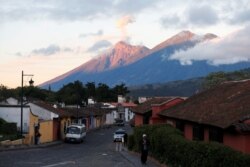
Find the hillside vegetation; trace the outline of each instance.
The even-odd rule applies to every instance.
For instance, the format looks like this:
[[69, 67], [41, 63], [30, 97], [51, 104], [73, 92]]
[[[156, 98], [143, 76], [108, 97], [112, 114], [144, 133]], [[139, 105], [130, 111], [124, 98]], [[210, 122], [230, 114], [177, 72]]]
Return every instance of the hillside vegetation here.
[[129, 87], [130, 93], [129, 95], [134, 97], [145, 96], [149, 97], [154, 96], [190, 96], [201, 91], [222, 83], [226, 81], [237, 81], [241, 80], [250, 79], [250, 68], [232, 72], [217, 72], [211, 73], [205, 77], [196, 78], [185, 80], [184, 80], [169, 82], [161, 84], [155, 83], [157, 84], [151, 84], [143, 85], [139, 86]]

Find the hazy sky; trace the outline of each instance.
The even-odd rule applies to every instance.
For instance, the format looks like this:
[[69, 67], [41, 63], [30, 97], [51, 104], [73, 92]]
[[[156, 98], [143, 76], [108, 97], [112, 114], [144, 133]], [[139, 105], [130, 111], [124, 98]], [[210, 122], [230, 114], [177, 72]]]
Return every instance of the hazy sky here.
[[[140, 0], [0, 0], [0, 84], [10, 87], [16, 87], [21, 85], [21, 72], [23, 69], [25, 74], [34, 74], [33, 79], [36, 85], [46, 81], [66, 72], [82, 64], [119, 41], [124, 40], [134, 45], [144, 45], [151, 48], [175, 34], [183, 30], [189, 30], [197, 34], [213, 33], [221, 37], [220, 39], [207, 45], [200, 45], [191, 50], [187, 53], [177, 53], [170, 58], [177, 59], [184, 65], [190, 65], [195, 60], [205, 59], [210, 63], [216, 65], [223, 63], [230, 63], [240, 61], [249, 61], [250, 31], [250, 1], [248, 0]], [[208, 49], [205, 55], [196, 54], [205, 49]], [[223, 56], [229, 53], [233, 53], [226, 60]], [[29, 84], [26, 81], [31, 78], [25, 77], [25, 84]], [[217, 56], [216, 48], [220, 50]], [[212, 53], [213, 57], [209, 57]]]

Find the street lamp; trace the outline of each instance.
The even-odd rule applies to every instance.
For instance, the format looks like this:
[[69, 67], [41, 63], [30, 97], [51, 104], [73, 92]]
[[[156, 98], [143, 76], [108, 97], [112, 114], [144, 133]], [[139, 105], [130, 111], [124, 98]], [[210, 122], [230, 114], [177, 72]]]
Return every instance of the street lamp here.
[[[26, 76], [31, 76], [31, 77], [35, 75], [31, 74], [24, 74], [23, 70], [22, 72], [21, 83], [21, 121], [20, 132], [22, 136], [23, 134], [23, 77]], [[34, 81], [32, 79], [30, 81], [29, 80], [30, 86], [33, 86]]]

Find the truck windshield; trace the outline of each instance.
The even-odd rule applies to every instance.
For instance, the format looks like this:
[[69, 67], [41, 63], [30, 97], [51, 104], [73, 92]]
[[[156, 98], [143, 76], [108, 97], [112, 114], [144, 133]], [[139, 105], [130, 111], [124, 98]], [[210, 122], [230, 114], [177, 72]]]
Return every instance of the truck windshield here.
[[68, 127], [67, 129], [67, 133], [72, 134], [80, 134], [80, 129], [76, 127]]

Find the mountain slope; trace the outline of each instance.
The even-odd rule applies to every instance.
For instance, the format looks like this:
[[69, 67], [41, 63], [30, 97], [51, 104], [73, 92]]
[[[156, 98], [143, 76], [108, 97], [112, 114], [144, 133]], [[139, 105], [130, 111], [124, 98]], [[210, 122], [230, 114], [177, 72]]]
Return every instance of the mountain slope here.
[[93, 73], [97, 73], [112, 69], [113, 69], [128, 65], [148, 55], [149, 51], [148, 47], [142, 46], [133, 46], [126, 43], [122, 41], [119, 41], [114, 47], [110, 49], [106, 52], [96, 57], [74, 69], [66, 73], [46, 82], [40, 85], [42, 87], [59, 81], [72, 75], [79, 72], [84, 72], [92, 74]]
[[[50, 81], [43, 85], [44, 88], [48, 87], [48, 85], [51, 85], [51, 88], [55, 90], [59, 89], [64, 84], [78, 80], [85, 82], [105, 83], [110, 86], [114, 86], [117, 84], [124, 83], [129, 86], [134, 85], [138, 85], [154, 83], [161, 83], [171, 81], [179, 80], [183, 80], [191, 78], [204, 76], [211, 72], [222, 71], [232, 71], [240, 69], [249, 67], [250, 63], [248, 62], [238, 63], [230, 65], [226, 65], [214, 66], [210, 65], [205, 61], [194, 61], [192, 65], [181, 65], [179, 61], [175, 60], [170, 60], [169, 57], [175, 52], [179, 50], [186, 50], [196, 45], [197, 43], [215, 38], [216, 36], [212, 34], [206, 34], [203, 36], [198, 36], [188, 31], [183, 31], [158, 45], [150, 50], [146, 49], [144, 53], [139, 51], [134, 55], [138, 55], [138, 52], [141, 53], [140, 58], [128, 61], [131, 56], [124, 54], [124, 62], [118, 63], [120, 62], [116, 58], [109, 55], [109, 60], [114, 60], [116, 66], [111, 63], [108, 63], [108, 68], [103, 68], [106, 63], [105, 61], [99, 61], [100, 65], [100, 66], [92, 66], [90, 67], [94, 67], [91, 72], [81, 67], [85, 67], [90, 61], [70, 72], [70, 75], [64, 76], [59, 79]], [[123, 51], [117, 49], [116, 54]], [[102, 70], [98, 70], [94, 71], [94, 69], [99, 69], [101, 65]], [[113, 56], [117, 56], [114, 53]], [[119, 45], [124, 43], [117, 44]]]

